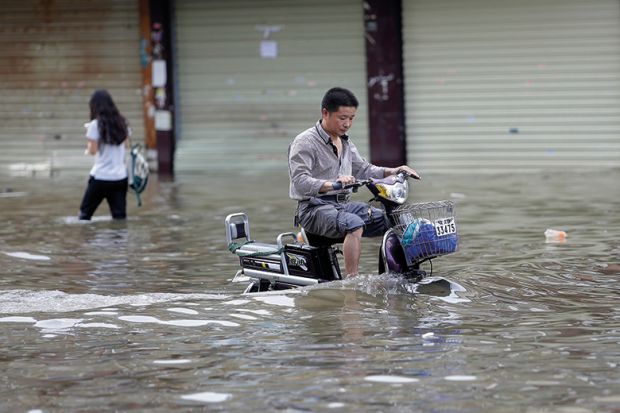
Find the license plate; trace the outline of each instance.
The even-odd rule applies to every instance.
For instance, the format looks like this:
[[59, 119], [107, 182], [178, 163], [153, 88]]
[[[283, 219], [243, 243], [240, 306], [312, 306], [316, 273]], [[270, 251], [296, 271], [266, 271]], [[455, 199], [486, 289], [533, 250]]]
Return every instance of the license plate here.
[[456, 233], [456, 225], [454, 217], [449, 217], [447, 218], [437, 219], [434, 223], [436, 234], [438, 237], [452, 234]]

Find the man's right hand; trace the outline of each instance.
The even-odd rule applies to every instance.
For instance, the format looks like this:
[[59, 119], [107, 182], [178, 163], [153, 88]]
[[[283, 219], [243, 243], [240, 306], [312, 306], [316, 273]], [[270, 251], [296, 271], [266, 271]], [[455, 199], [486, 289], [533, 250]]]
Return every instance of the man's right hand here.
[[336, 181], [325, 181], [319, 192], [324, 193], [331, 191], [338, 190], [342, 189], [344, 186], [355, 182], [356, 181], [355, 177], [348, 175], [339, 176]]
[[353, 176], [349, 175], [342, 175], [337, 178], [337, 181], [341, 182], [344, 185], [342, 186], [354, 183], [356, 180], [357, 179]]

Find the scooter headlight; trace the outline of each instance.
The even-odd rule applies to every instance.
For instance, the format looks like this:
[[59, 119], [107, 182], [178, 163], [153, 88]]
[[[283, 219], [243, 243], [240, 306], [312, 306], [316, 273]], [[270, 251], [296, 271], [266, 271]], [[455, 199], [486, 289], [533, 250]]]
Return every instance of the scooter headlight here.
[[407, 179], [401, 182], [397, 181], [391, 184], [385, 183], [377, 183], [376, 186], [378, 190], [378, 195], [384, 198], [397, 204], [403, 204], [407, 200], [408, 194], [408, 184]]

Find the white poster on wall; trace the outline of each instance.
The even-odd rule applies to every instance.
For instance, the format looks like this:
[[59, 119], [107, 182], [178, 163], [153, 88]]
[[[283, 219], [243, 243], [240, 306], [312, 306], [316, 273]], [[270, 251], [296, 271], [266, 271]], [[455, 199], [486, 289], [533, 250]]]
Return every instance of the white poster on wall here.
[[278, 44], [276, 41], [268, 40], [262, 40], [260, 44], [260, 54], [261, 58], [266, 59], [272, 59], [277, 58], [278, 52]]
[[166, 110], [157, 110], [155, 113], [155, 129], [159, 131], [168, 131], [172, 129], [172, 119], [171, 112]]
[[166, 64], [165, 60], [154, 60], [152, 64], [152, 87], [162, 87], [166, 85], [167, 77], [166, 68]]

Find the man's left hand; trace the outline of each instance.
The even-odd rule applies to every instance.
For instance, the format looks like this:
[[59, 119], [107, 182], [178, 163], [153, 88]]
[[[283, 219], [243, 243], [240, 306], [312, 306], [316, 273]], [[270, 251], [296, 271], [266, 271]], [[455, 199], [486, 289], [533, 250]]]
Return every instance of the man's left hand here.
[[394, 175], [395, 175], [400, 172], [404, 172], [408, 174], [410, 176], [415, 179], [421, 179], [420, 175], [413, 169], [407, 165], [403, 165], [395, 168], [386, 168], [385, 172], [385, 176]]

